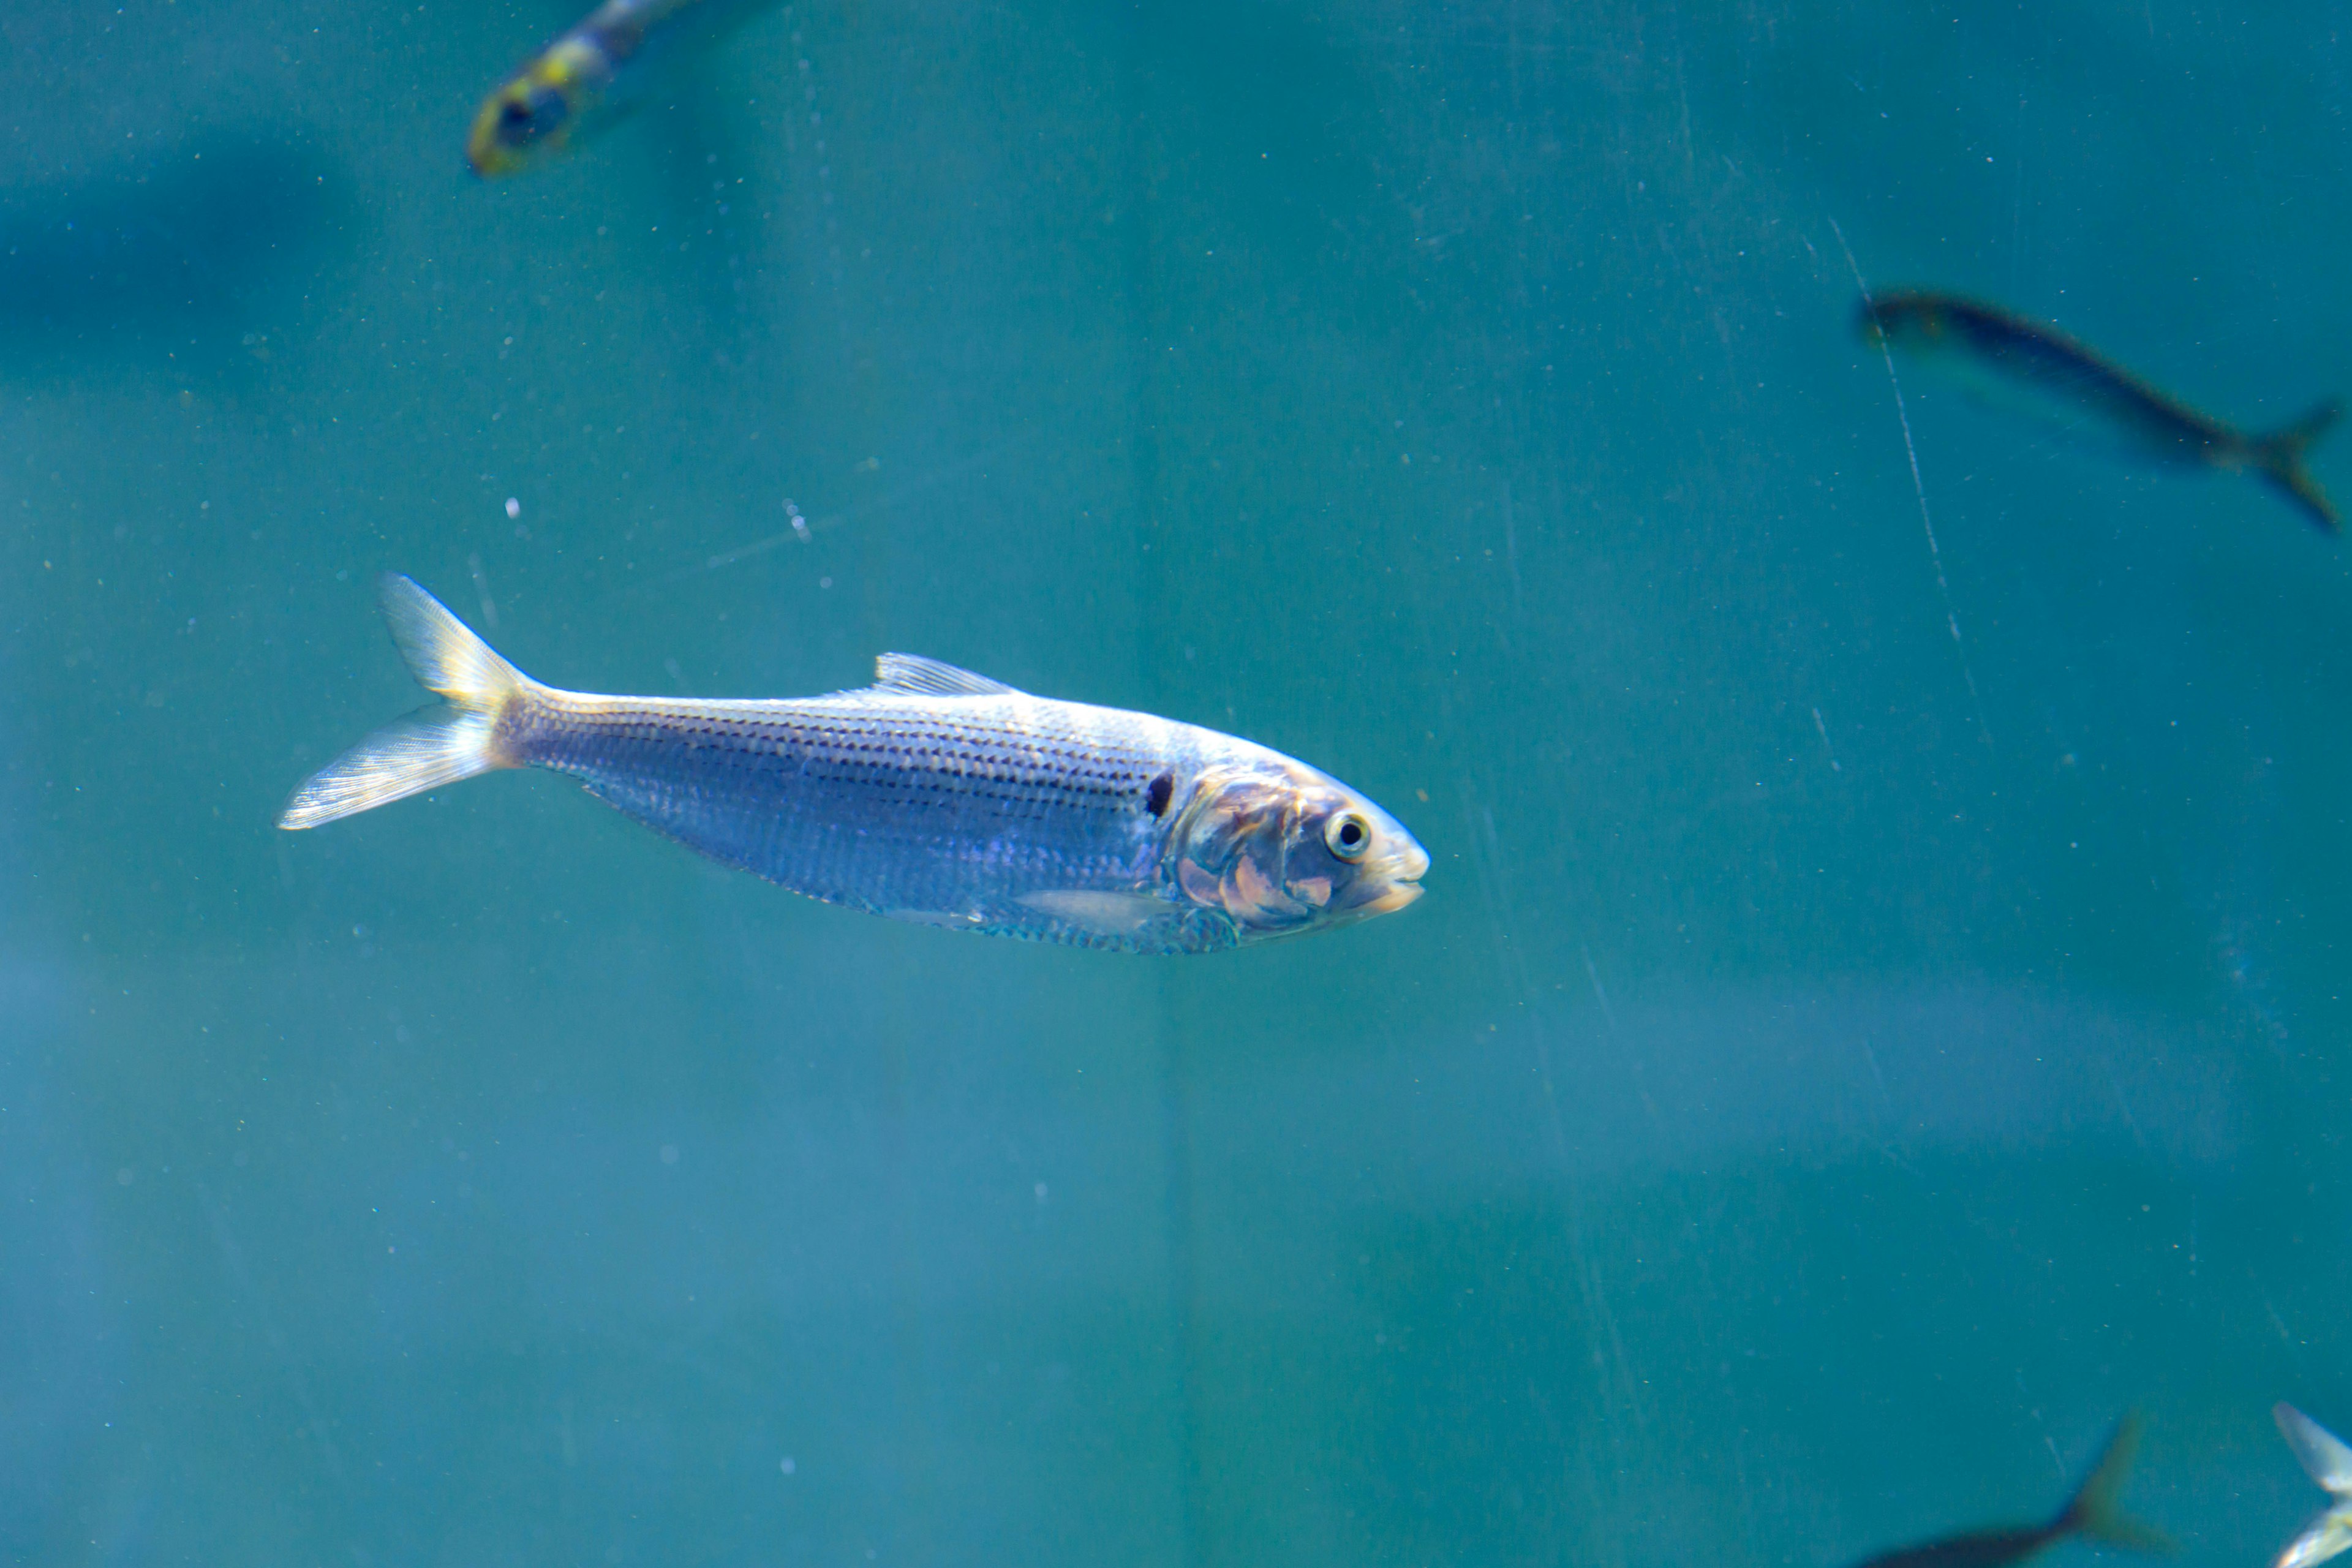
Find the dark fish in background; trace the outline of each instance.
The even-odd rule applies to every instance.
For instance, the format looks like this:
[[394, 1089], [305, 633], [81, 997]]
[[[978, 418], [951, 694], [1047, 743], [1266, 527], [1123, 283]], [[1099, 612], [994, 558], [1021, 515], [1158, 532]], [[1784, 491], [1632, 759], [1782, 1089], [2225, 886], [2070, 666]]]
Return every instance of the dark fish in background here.
[[320, 162], [281, 142], [215, 141], [150, 154], [86, 174], [35, 184], [0, 184], [0, 358], [21, 363], [155, 349], [171, 351], [183, 365], [227, 353], [244, 327], [255, 321], [340, 220], [333, 186]]
[[2175, 466], [2254, 473], [2275, 488], [2315, 524], [2330, 533], [2338, 531], [2336, 510], [2304, 466], [2307, 447], [2336, 420], [2340, 405], [2330, 398], [2279, 430], [2263, 435], [2243, 433], [2199, 413], [2062, 333], [1993, 306], [1953, 295], [1919, 290], [1901, 290], [1864, 296], [1856, 322], [1866, 342], [1898, 351], [1952, 375], [1987, 402], [2024, 412], [2067, 433], [2120, 451], [2126, 457]]
[[2175, 1549], [2167, 1537], [2129, 1519], [2120, 1510], [2120, 1495], [2137, 1446], [2138, 1421], [2128, 1415], [2118, 1426], [2095, 1468], [2068, 1502], [2046, 1523], [1972, 1531], [1870, 1557], [1855, 1568], [2000, 1568], [2022, 1562], [2058, 1542], [2074, 1536], [2146, 1552], [2168, 1553]]
[[1430, 858], [1394, 818], [1329, 775], [1253, 742], [1150, 715], [1034, 697], [973, 673], [911, 655], [882, 655], [874, 686], [815, 698], [747, 701], [603, 696], [556, 690], [524, 677], [410, 579], [387, 574], [382, 595], [394, 637], [420, 682], [449, 700], [371, 735], [298, 788], [280, 818], [282, 828], [305, 829], [492, 770], [539, 765], [572, 774], [614, 807], [698, 851], [815, 899], [946, 929], [1148, 954], [1211, 952], [1345, 924], [1404, 908], [1418, 897]]
[[483, 178], [503, 178], [542, 163], [625, 115], [641, 101], [647, 79], [667, 58], [695, 44], [707, 44], [763, 5], [766, 0], [606, 0], [597, 9], [540, 51], [490, 93], [478, 110], [467, 139], [467, 159]]
[[2352, 1543], [2352, 1448], [2290, 1405], [2281, 1402], [2273, 1406], [2273, 1418], [2308, 1475], [2331, 1494], [2332, 1504], [2307, 1526], [2276, 1560], [2275, 1568], [2312, 1568], [2345, 1552]]

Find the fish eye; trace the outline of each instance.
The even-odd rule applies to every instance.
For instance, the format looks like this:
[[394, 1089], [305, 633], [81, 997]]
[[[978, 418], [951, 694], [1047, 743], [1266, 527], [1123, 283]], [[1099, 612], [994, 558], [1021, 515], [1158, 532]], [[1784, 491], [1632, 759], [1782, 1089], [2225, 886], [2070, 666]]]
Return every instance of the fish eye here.
[[1360, 816], [1351, 811], [1333, 815], [1326, 823], [1324, 837], [1327, 847], [1333, 855], [1343, 861], [1353, 862], [1360, 860], [1367, 853], [1371, 842], [1370, 825]]

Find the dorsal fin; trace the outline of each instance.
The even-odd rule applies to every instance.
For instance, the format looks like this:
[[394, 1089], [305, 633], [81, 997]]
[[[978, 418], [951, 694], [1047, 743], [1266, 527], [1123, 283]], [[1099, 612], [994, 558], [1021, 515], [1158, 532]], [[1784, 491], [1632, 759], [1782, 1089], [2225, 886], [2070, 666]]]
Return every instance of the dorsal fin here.
[[980, 695], [1017, 694], [1016, 689], [994, 679], [925, 657], [890, 651], [878, 656], [875, 690], [929, 695]]

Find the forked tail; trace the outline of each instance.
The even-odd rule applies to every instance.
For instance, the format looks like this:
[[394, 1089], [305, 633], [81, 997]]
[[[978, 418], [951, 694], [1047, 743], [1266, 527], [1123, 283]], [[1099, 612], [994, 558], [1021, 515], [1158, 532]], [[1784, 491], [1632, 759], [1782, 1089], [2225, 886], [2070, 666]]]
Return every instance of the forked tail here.
[[2255, 438], [2251, 446], [2255, 470], [2324, 531], [2333, 533], [2340, 531], [2336, 510], [2305, 465], [2308, 449], [2336, 420], [2341, 411], [2339, 403], [2330, 398], [2277, 432]]
[[2120, 1500], [2138, 1443], [2139, 1423], [2137, 1415], [2126, 1415], [2119, 1424], [2094, 1468], [2052, 1525], [2052, 1534], [2078, 1534], [2101, 1542], [2146, 1552], [2169, 1555], [2176, 1548], [2167, 1536], [2129, 1518], [2122, 1510]]
[[496, 769], [521, 765], [501, 753], [497, 742], [498, 720], [512, 698], [533, 684], [416, 584], [404, 576], [387, 573], [381, 580], [381, 599], [390, 630], [416, 680], [446, 700], [446, 704], [418, 710], [371, 734], [306, 781], [291, 796], [278, 821], [282, 829], [310, 828]]

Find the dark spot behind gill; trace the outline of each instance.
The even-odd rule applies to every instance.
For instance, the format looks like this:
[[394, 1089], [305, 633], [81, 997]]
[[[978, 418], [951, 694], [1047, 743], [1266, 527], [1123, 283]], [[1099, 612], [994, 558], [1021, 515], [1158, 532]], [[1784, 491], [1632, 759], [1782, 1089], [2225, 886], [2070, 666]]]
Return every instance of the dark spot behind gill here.
[[1151, 815], [1156, 817], [1163, 816], [1168, 809], [1172, 795], [1173, 779], [1171, 772], [1164, 771], [1150, 781], [1148, 788], [1147, 805]]

